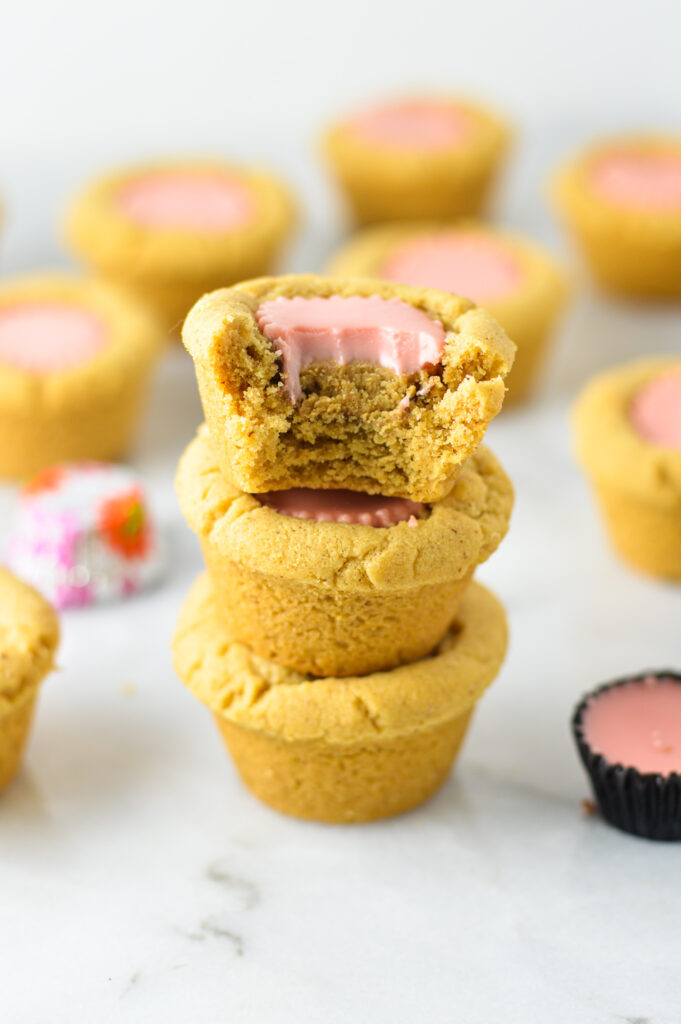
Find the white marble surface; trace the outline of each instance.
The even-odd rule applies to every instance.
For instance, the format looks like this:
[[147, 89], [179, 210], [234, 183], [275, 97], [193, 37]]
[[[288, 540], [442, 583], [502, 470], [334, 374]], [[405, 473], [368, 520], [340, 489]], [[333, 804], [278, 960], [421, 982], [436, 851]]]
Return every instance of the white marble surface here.
[[[64, 615], [60, 673], [47, 680], [23, 774], [0, 800], [0, 1020], [9, 1024], [101, 1024], [144, 1021], [150, 1024], [324, 1024], [410, 1022], [485, 1024], [679, 1024], [681, 1013], [678, 847], [628, 838], [579, 810], [588, 790], [567, 729], [572, 706], [584, 689], [629, 670], [681, 664], [681, 592], [638, 577], [617, 564], [605, 545], [587, 489], [571, 460], [567, 410], [578, 384], [593, 370], [640, 353], [679, 350], [681, 319], [672, 309], [654, 312], [596, 299], [588, 293], [571, 309], [540, 401], [497, 420], [487, 437], [516, 482], [517, 504], [509, 538], [481, 574], [508, 606], [512, 638], [507, 664], [481, 705], [455, 774], [430, 804], [400, 819], [370, 826], [330, 828], [287, 820], [252, 800], [235, 776], [209, 715], [174, 678], [168, 644], [181, 599], [200, 567], [199, 549], [179, 516], [171, 486], [174, 463], [200, 417], [191, 366], [179, 349], [170, 352], [157, 381], [137, 458], [169, 540], [168, 577], [157, 591], [125, 604]], [[518, 188], [508, 219], [529, 229], [537, 225], [536, 194]], [[298, 266], [312, 265], [329, 243], [313, 237]], [[28, 265], [30, 253], [16, 244], [15, 265]], [[3, 523], [11, 494], [2, 495]]]

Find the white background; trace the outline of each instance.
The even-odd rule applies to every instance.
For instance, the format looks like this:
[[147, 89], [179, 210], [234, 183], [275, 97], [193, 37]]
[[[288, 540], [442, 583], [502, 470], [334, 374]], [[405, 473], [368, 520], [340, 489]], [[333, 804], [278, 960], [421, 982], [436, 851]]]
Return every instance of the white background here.
[[[167, 1024], [396, 1022], [546, 1024], [680, 1024], [678, 848], [627, 838], [579, 811], [587, 789], [566, 725], [578, 695], [604, 679], [646, 667], [681, 665], [679, 590], [637, 577], [616, 563], [604, 542], [590, 496], [570, 456], [568, 407], [581, 382], [597, 369], [639, 354], [680, 350], [681, 318], [674, 308], [649, 309], [600, 298], [577, 274], [575, 297], [539, 398], [528, 408], [504, 414], [487, 436], [516, 483], [518, 498], [511, 534], [481, 574], [508, 606], [513, 639], [506, 666], [480, 708], [456, 774], [430, 805], [392, 822], [346, 830], [287, 821], [257, 804], [237, 783], [209, 717], [174, 678], [167, 646], [179, 605], [200, 564], [197, 546], [179, 516], [172, 490], [173, 465], [201, 417], [190, 364], [175, 348], [158, 375], [136, 458], [168, 540], [169, 564], [164, 586], [133, 602], [64, 616], [60, 674], [47, 680], [25, 770], [0, 800], [0, 1020], [9, 1024], [102, 1024], [121, 1021]], [[498, 217], [560, 249], [563, 242], [543, 199], [546, 175], [574, 145], [601, 131], [652, 126], [679, 129], [681, 5], [673, 2], [434, 3], [150, 4], [118, 0], [117, 4], [5, 2], [0, 35], [0, 182], [6, 206], [5, 272], [63, 263], [55, 225], [62, 202], [93, 172], [139, 156], [209, 152], [267, 163], [287, 174], [305, 205], [306, 228], [288, 266], [317, 270], [342, 231], [331, 192], [315, 160], [316, 133], [327, 117], [366, 97], [423, 86], [458, 89], [494, 103], [517, 123], [518, 143], [499, 200]], [[8, 487], [2, 496], [3, 525], [13, 498]]]

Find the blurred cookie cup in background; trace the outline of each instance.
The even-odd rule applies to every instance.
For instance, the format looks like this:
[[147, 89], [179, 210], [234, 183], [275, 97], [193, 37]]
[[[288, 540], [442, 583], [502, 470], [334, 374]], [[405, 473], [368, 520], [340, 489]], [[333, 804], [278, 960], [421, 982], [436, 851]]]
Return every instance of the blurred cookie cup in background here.
[[641, 360], [603, 373], [589, 382], [577, 401], [573, 414], [577, 458], [592, 484], [612, 544], [620, 556], [634, 568], [660, 578], [681, 582], [681, 359], [666, 357]]
[[517, 347], [513, 368], [506, 379], [507, 393], [505, 405], [521, 402], [532, 392], [548, 354], [551, 338], [566, 303], [568, 292], [566, 277], [549, 252], [530, 240], [477, 222], [465, 221], [455, 225], [430, 222], [383, 225], [365, 230], [346, 242], [332, 258], [327, 270], [329, 274], [345, 277], [371, 277], [417, 287], [427, 287], [465, 296], [488, 311], [499, 323]]
[[452, 96], [414, 96], [385, 102], [358, 112], [330, 125], [323, 136], [322, 151], [329, 169], [345, 198], [355, 221], [364, 224], [401, 220], [440, 219], [477, 215], [485, 210], [509, 145], [510, 133], [506, 124], [497, 114], [477, 104]]
[[40, 685], [45, 677], [54, 667], [54, 659], [59, 639], [59, 628], [56, 616], [49, 604], [32, 588], [4, 569], [0, 567], [0, 789], [4, 788], [18, 771], [30, 729]]
[[572, 236], [596, 282], [606, 290], [623, 295], [647, 299], [681, 299], [681, 137], [641, 135], [603, 141], [582, 152], [557, 172], [552, 187], [554, 202], [568, 231]]
[[175, 161], [127, 167], [93, 182], [74, 199], [65, 216], [64, 229], [67, 245], [73, 254], [101, 276], [122, 286], [155, 309], [167, 332], [178, 331], [189, 309], [204, 292], [273, 271], [296, 221], [296, 205], [289, 190], [277, 177], [259, 169], [240, 168], [218, 160]]
[[102, 282], [54, 273], [8, 279], [0, 283], [0, 477], [10, 478], [24, 477], [56, 462], [78, 459], [117, 459], [129, 449], [142, 411], [150, 376], [164, 344], [161, 329], [153, 315], [119, 289]]

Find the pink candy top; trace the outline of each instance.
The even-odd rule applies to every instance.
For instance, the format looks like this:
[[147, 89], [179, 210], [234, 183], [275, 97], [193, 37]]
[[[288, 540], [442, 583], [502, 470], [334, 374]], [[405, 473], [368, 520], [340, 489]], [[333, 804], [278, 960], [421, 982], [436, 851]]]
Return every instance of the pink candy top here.
[[429, 151], [458, 146], [464, 142], [471, 132], [471, 119], [465, 111], [452, 105], [437, 102], [415, 101], [391, 104], [371, 110], [353, 119], [348, 125], [352, 134], [361, 141], [380, 146]]
[[590, 176], [591, 187], [602, 198], [619, 205], [633, 207], [652, 212], [681, 211], [681, 154], [663, 153], [626, 153], [622, 152], [603, 157], [594, 164]]
[[499, 299], [507, 295], [519, 286], [523, 276], [521, 267], [501, 241], [472, 232], [459, 231], [417, 238], [398, 248], [376, 272], [376, 276], [409, 285], [433, 288], [466, 296], [477, 303]]
[[444, 351], [445, 333], [442, 325], [411, 305], [398, 299], [384, 299], [378, 296], [364, 297], [307, 297], [282, 298], [263, 303], [256, 312], [257, 323], [262, 332], [275, 346], [281, 354], [287, 389], [293, 402], [302, 398], [299, 376], [301, 369], [311, 364], [332, 361], [340, 365], [352, 362], [364, 362], [388, 368], [399, 374], [414, 374], [426, 364], [438, 365]]
[[637, 769], [640, 773], [681, 774], [681, 685], [672, 679], [650, 676], [640, 680], [636, 680], [608, 689], [590, 700], [582, 716], [582, 736], [592, 751], [602, 755], [607, 762]]
[[679, 368], [654, 378], [641, 388], [635, 396], [629, 410], [630, 422], [638, 434], [645, 440], [665, 448], [681, 450], [681, 366]]
[[39, 373], [46, 373], [69, 369], [92, 358], [107, 342], [109, 333], [106, 324], [93, 313], [84, 308], [59, 302], [27, 301], [0, 307], [0, 362], [18, 369]]
[[425, 505], [407, 499], [368, 494], [340, 489], [317, 489], [295, 488], [288, 490], [276, 491], [255, 495], [261, 503], [281, 514], [314, 521], [365, 525], [375, 527], [388, 527], [404, 521], [415, 520], [425, 512]]
[[116, 197], [117, 208], [128, 218], [143, 227], [187, 230], [216, 234], [240, 227], [252, 217], [254, 206], [252, 196], [245, 185], [223, 173], [212, 171], [151, 172], [132, 181], [122, 187]]

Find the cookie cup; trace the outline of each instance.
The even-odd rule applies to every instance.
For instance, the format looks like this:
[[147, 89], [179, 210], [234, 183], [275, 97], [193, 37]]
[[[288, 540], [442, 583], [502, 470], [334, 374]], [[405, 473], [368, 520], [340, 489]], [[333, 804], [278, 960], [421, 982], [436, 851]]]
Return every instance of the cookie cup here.
[[128, 450], [140, 417], [152, 369], [162, 349], [163, 339], [158, 323], [146, 310], [119, 290], [101, 282], [56, 274], [45, 274], [33, 277], [9, 279], [0, 285], [0, 311], [15, 304], [47, 303], [77, 307], [95, 315], [108, 331], [107, 341], [95, 354], [71, 367], [57, 370], [30, 371], [0, 362], [0, 435], [6, 442], [0, 448], [0, 477], [16, 478], [31, 474], [53, 463], [84, 459], [115, 460]]
[[[76, 198], [65, 215], [64, 234], [70, 250], [101, 276], [123, 287], [153, 308], [168, 333], [179, 329], [188, 311], [202, 294], [238, 281], [272, 272], [296, 219], [295, 203], [287, 187], [274, 176], [259, 170], [244, 170], [217, 161], [199, 160], [147, 164], [129, 168], [99, 179]], [[184, 174], [223, 174], [246, 188], [253, 203], [253, 214], [244, 224], [222, 231], [204, 231], [186, 228], [149, 226], [135, 222], [121, 212], [116, 203], [118, 194], [127, 186], [148, 175], [161, 175], [165, 172]]]
[[381, 268], [404, 245], [422, 238], [459, 232], [474, 235], [502, 246], [520, 270], [520, 280], [513, 290], [497, 299], [486, 300], [480, 303], [498, 322], [517, 347], [514, 364], [506, 379], [507, 392], [504, 402], [505, 406], [521, 402], [531, 393], [545, 361], [552, 332], [565, 305], [568, 293], [566, 278], [555, 262], [544, 249], [528, 240], [475, 222], [463, 222], [448, 226], [435, 222], [423, 222], [411, 225], [394, 224], [378, 226], [360, 233], [344, 245], [333, 257], [328, 268], [329, 274], [345, 277], [365, 277], [381, 279]]
[[483, 447], [467, 461], [449, 496], [426, 510], [423, 517], [387, 527], [305, 520], [279, 513], [231, 486], [222, 475], [204, 427], [180, 461], [176, 483], [181, 508], [192, 530], [197, 533], [219, 602], [220, 612], [234, 640], [248, 645], [254, 653], [296, 671], [317, 676], [362, 674], [391, 668], [426, 656], [437, 646], [454, 618], [475, 567], [491, 555], [507, 531], [513, 500], [512, 484], [492, 454]]
[[629, 421], [628, 410], [637, 391], [650, 380], [679, 366], [679, 359], [660, 358], [639, 361], [598, 376], [585, 388], [575, 407], [573, 415], [577, 458], [590, 480], [613, 547], [628, 564], [645, 573], [665, 579], [681, 582], [681, 452], [660, 447], [639, 436]]
[[637, 137], [597, 145], [575, 159], [558, 172], [551, 187], [554, 203], [596, 281], [605, 289], [614, 293], [652, 299], [672, 299], [681, 297], [681, 210], [649, 210], [607, 201], [590, 187], [590, 174], [599, 159], [619, 151], [644, 155], [671, 154], [681, 157], [681, 141], [659, 137], [642, 138]]
[[235, 642], [218, 610], [218, 600], [207, 575], [195, 583], [182, 610], [173, 645], [176, 671], [195, 696], [210, 708], [243, 781], [259, 799], [285, 814], [319, 821], [343, 823], [369, 821], [403, 812], [427, 799], [444, 782], [462, 743], [474, 706], [501, 666], [507, 643], [506, 617], [498, 601], [480, 585], [471, 584], [455, 622], [432, 657], [386, 672], [343, 678], [312, 679], [255, 655], [247, 646]]
[[475, 104], [447, 98], [444, 102], [462, 112], [470, 122], [470, 133], [465, 139], [451, 146], [430, 150], [371, 143], [353, 133], [351, 120], [331, 125], [323, 137], [322, 152], [333, 176], [341, 188], [356, 222], [360, 225], [402, 220], [443, 219], [477, 215], [487, 206], [491, 190], [509, 145], [510, 133], [506, 124], [495, 114]]
[[9, 783], [19, 768], [31, 725], [40, 684], [44, 678], [54, 667], [54, 657], [59, 638], [58, 622], [52, 609], [37, 592], [4, 569], [0, 569], [0, 790]]
[[[203, 408], [223, 474], [239, 489], [251, 494], [297, 487], [348, 489], [427, 502], [438, 501], [449, 493], [462, 463], [477, 448], [491, 419], [500, 411], [505, 393], [504, 379], [513, 364], [515, 346], [491, 316], [463, 298], [424, 288], [409, 288], [386, 282], [305, 274], [255, 280], [205, 296], [192, 308], [183, 328], [183, 341], [194, 361]], [[439, 365], [426, 364], [414, 373], [402, 374], [373, 363], [352, 361], [344, 365], [328, 360], [304, 366], [300, 371], [301, 399], [293, 402], [286, 385], [277, 347], [260, 331], [256, 314], [262, 304], [280, 298], [337, 297], [397, 299], [440, 323], [446, 336]]]

